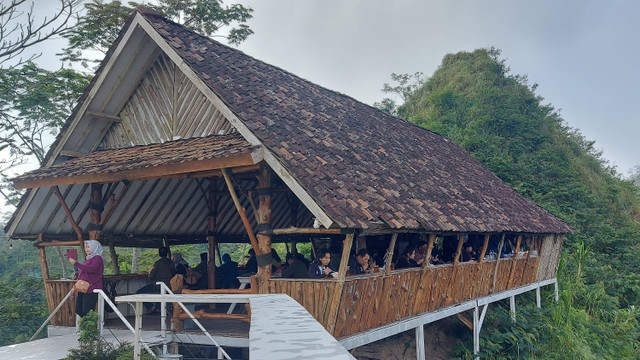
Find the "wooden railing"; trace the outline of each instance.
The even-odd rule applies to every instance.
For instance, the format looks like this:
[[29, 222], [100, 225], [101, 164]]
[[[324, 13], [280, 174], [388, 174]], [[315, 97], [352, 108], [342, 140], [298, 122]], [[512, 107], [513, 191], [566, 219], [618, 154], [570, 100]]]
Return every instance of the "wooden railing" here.
[[[261, 284], [259, 293], [283, 293], [289, 295], [304, 307], [327, 329], [334, 327], [333, 335], [339, 338], [391, 323], [404, 318], [431, 311], [472, 299], [535, 282], [539, 257], [530, 258], [493, 260], [481, 263], [475, 262], [442, 265], [425, 268], [413, 268], [393, 271], [387, 275], [380, 273], [347, 277], [342, 287], [339, 280], [285, 279], [272, 279]], [[335, 319], [329, 318], [331, 301], [336, 291], [340, 292], [338, 308]]]
[[[45, 281], [45, 291], [49, 312], [51, 313], [65, 297], [75, 284], [76, 280], [60, 279], [49, 279]], [[58, 311], [51, 320], [51, 325], [58, 326], [75, 326], [75, 303], [76, 295], [72, 294], [65, 304]], [[132, 280], [144, 279], [148, 275], [144, 274], [123, 274], [121, 275], [105, 275], [104, 280], [105, 284], [110, 281], [122, 281], [126, 282]]]

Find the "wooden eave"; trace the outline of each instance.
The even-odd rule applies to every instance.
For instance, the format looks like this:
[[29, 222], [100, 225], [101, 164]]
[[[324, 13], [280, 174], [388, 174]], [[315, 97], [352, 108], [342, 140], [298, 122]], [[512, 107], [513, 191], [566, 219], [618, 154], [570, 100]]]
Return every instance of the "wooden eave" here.
[[186, 162], [178, 164], [163, 165], [151, 168], [141, 168], [108, 173], [86, 174], [72, 175], [61, 177], [47, 177], [28, 180], [14, 180], [13, 185], [18, 189], [35, 188], [75, 184], [98, 183], [109, 183], [121, 181], [129, 181], [144, 180], [153, 178], [170, 177], [191, 173], [235, 167], [243, 167], [257, 164], [255, 157], [256, 153], [252, 153], [217, 159], [211, 159]]

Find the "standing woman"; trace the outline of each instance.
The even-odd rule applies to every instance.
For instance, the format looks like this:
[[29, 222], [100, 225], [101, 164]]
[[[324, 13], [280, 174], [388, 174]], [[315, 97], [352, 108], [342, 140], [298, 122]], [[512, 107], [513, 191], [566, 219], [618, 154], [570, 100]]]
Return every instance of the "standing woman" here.
[[77, 315], [83, 317], [91, 310], [95, 308], [99, 296], [92, 291], [96, 289], [103, 289], [103, 281], [104, 261], [102, 256], [103, 250], [102, 245], [96, 240], [87, 240], [85, 243], [85, 249], [87, 256], [84, 263], [80, 263], [71, 257], [69, 260], [78, 270], [78, 276], [77, 280], [85, 280], [90, 284], [87, 293], [77, 292], [76, 305], [75, 310]]

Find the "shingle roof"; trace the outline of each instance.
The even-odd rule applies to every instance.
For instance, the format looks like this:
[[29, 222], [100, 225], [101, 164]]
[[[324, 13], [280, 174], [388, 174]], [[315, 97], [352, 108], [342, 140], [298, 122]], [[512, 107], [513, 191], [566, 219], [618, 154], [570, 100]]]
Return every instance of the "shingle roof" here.
[[58, 178], [80, 176], [86, 176], [124, 172], [141, 169], [149, 169], [164, 166], [206, 160], [228, 158], [233, 156], [250, 154], [253, 148], [240, 134], [235, 133], [227, 135], [214, 135], [206, 137], [170, 141], [163, 143], [100, 151], [92, 153], [54, 165], [34, 170], [12, 179], [13, 182], [21, 182], [49, 178]]
[[345, 95], [329, 90], [200, 35], [153, 13], [141, 11], [143, 15], [194, 71], [228, 106], [283, 164], [332, 219], [342, 227], [370, 228], [373, 222], [383, 221], [391, 227], [445, 231], [564, 233], [573, 231], [568, 225], [510, 188], [458, 146], [446, 138], [380, 111]]

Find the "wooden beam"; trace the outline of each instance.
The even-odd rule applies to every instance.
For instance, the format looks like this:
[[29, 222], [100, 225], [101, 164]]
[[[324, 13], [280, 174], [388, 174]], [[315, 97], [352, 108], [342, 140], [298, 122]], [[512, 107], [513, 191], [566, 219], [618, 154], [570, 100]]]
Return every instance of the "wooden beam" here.
[[82, 248], [82, 230], [77, 224], [70, 210], [66, 204], [65, 200], [59, 190], [58, 186], [54, 186], [53, 189], [54, 193], [58, 199], [62, 207], [65, 212], [66, 216], [75, 232], [76, 232], [77, 238], [80, 245]]
[[109, 246], [111, 261], [112, 259], [112, 265], [114, 273], [114, 275], [116, 275], [120, 274], [120, 271], [118, 259], [118, 255], [116, 252], [113, 242], [111, 242]]
[[37, 246], [40, 248], [41, 247], [49, 247], [70, 246], [82, 246], [82, 242], [76, 241], [54, 241], [50, 242], [37, 242]]
[[119, 116], [110, 114], [96, 112], [88, 111], [85, 114], [86, 116], [91, 117], [102, 120], [104, 120], [112, 122], [116, 122], [118, 123], [122, 121], [122, 120]]
[[235, 206], [246, 230], [253, 248], [257, 255], [261, 254], [256, 237], [253, 231], [251, 224], [248, 219], [246, 215], [246, 211], [241, 205], [234, 188], [227, 168], [221, 170], [226, 184]]
[[255, 165], [253, 154], [244, 154], [220, 158], [191, 161], [174, 164], [161, 165], [154, 167], [133, 169], [107, 173], [95, 173], [82, 175], [78, 175], [40, 178], [28, 180], [19, 180], [14, 181], [14, 185], [17, 189], [30, 188], [36, 188], [61, 185], [92, 183], [106, 183], [122, 181], [126, 180], [131, 181], [153, 178], [159, 178], [183, 174], [230, 167]]
[[426, 272], [426, 268], [430, 267], [431, 265], [431, 254], [434, 246], [434, 242], [436, 237], [436, 234], [431, 234], [429, 235], [427, 252], [425, 256], [425, 260], [423, 264], [423, 273]]
[[336, 235], [338, 234], [342, 234], [344, 230], [340, 229], [333, 229], [311, 228], [303, 228], [292, 227], [286, 228], [273, 229], [269, 231], [263, 231], [259, 233], [269, 233], [275, 235], [303, 234], [332, 234]]
[[74, 158], [82, 157], [87, 155], [89, 153], [77, 152], [79, 151], [65, 150], [61, 150], [60, 152], [60, 156], [64, 156]]

